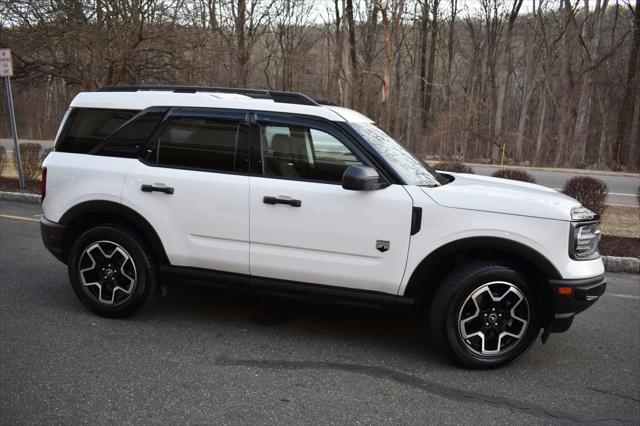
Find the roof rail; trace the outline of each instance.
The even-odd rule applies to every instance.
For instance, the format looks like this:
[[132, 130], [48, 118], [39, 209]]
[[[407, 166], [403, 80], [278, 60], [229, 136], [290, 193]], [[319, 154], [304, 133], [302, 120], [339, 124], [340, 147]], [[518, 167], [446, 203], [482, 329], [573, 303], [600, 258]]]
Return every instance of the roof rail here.
[[301, 93], [277, 91], [258, 89], [230, 88], [226, 87], [216, 87], [165, 85], [117, 85], [115, 86], [105, 86], [96, 90], [99, 92], [126, 92], [149, 91], [171, 91], [175, 93], [192, 93], [201, 92], [242, 94], [253, 98], [272, 99], [274, 102], [317, 106], [321, 105], [311, 98]]

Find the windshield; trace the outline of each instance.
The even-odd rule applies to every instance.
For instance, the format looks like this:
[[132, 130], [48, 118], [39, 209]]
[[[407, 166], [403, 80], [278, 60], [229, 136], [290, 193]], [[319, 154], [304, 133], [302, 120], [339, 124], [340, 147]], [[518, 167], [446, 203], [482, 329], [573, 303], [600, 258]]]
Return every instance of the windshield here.
[[408, 185], [429, 186], [440, 186], [448, 181], [436, 172], [433, 168], [415, 156], [383, 131], [372, 123], [350, 123], [353, 128], [368, 142], [369, 142], [391, 166], [394, 170]]

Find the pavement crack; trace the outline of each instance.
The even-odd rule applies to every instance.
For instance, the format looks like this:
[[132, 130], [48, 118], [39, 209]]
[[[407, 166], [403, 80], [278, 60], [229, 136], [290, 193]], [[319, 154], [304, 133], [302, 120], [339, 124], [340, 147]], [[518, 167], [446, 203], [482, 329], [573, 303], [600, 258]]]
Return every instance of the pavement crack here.
[[502, 407], [547, 420], [564, 421], [579, 423], [614, 423], [612, 422], [635, 424], [636, 419], [614, 418], [605, 418], [589, 419], [567, 413], [551, 411], [537, 405], [496, 396], [456, 388], [389, 368], [336, 362], [312, 361], [265, 360], [237, 359], [222, 357], [215, 361], [216, 365], [224, 367], [244, 367], [271, 370], [304, 370], [308, 369], [333, 370], [365, 375], [377, 379], [388, 380], [423, 391], [436, 396], [459, 402], [484, 404], [496, 407]]
[[640, 399], [620, 394], [610, 391], [593, 387], [587, 387], [587, 389], [593, 390], [593, 391], [604, 394], [614, 396], [618, 398], [632, 401], [636, 402], [640, 402]]

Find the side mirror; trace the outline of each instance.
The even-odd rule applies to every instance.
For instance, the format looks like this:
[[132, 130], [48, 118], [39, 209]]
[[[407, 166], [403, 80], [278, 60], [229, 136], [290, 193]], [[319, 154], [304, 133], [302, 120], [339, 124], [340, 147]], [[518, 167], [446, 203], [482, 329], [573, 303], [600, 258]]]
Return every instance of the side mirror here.
[[379, 182], [379, 175], [375, 169], [367, 166], [358, 166], [352, 165], [347, 167], [343, 174], [342, 181], [342, 187], [348, 190], [367, 191], [379, 189], [383, 186]]

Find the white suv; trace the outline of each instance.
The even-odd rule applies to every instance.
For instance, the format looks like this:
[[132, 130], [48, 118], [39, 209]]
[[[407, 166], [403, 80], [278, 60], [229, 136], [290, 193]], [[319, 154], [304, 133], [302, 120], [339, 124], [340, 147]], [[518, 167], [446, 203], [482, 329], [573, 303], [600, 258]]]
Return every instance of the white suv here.
[[137, 311], [163, 281], [196, 282], [252, 294], [276, 295], [375, 307], [410, 308], [429, 315], [434, 336], [464, 366], [480, 368], [502, 365], [523, 355], [542, 331], [543, 343], [551, 332], [567, 331], [575, 315], [593, 303], [605, 290], [604, 268], [598, 252], [598, 217], [571, 198], [534, 184], [464, 174], [438, 173], [393, 140], [366, 117], [349, 109], [319, 103], [302, 94], [264, 90], [161, 86], [119, 86], [81, 94], [74, 99], [57, 136], [55, 149], [44, 162], [42, 237], [47, 248], [68, 267], [71, 284], [78, 298], [90, 309], [103, 316], [120, 317]]

